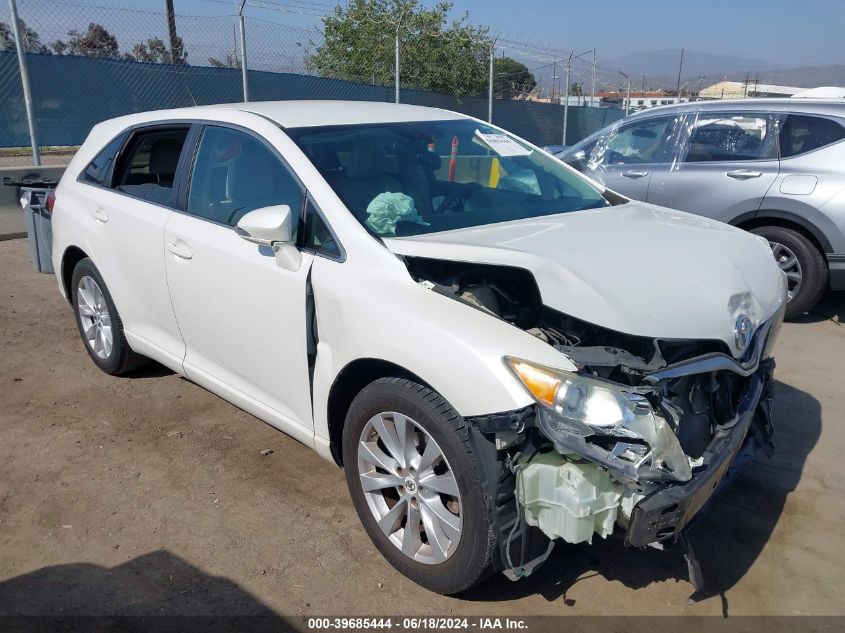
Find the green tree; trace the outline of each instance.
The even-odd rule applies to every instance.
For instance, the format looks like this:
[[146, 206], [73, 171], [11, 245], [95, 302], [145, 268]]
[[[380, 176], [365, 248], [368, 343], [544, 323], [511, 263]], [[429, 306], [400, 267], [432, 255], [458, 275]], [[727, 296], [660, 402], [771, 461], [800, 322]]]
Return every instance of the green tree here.
[[351, 0], [344, 6], [339, 5], [324, 19], [324, 40], [305, 61], [322, 76], [387, 85], [394, 81], [394, 40], [398, 30], [400, 41], [400, 79], [403, 86], [454, 94], [458, 96], [484, 93], [487, 83], [487, 68], [490, 43], [486, 29], [468, 24], [468, 13], [450, 22], [451, 2], [441, 2], [430, 8], [423, 7], [418, 0]]
[[537, 80], [525, 65], [509, 57], [500, 57], [494, 59], [493, 69], [494, 73], [493, 88], [495, 97], [499, 99], [511, 99], [527, 95], [537, 86]]
[[[26, 53], [47, 54], [51, 53], [49, 48], [41, 42], [39, 34], [35, 31], [26, 25], [23, 19], [19, 18], [18, 22], [24, 45], [24, 49]], [[10, 25], [4, 22], [0, 22], [0, 51], [16, 51], [14, 35]]]
[[573, 82], [570, 86], [569, 95], [574, 96], [584, 96], [584, 92], [583, 87], [579, 82]]
[[82, 33], [75, 29], [68, 32], [68, 41], [57, 40], [50, 45], [56, 53], [112, 59], [123, 59], [132, 57], [120, 53], [117, 39], [103, 26], [97, 23], [89, 23], [87, 31]]
[[187, 56], [182, 40], [177, 36], [175, 40], [175, 44], [174, 51], [170, 51], [161, 38], [149, 38], [146, 43], [142, 42], [134, 45], [132, 49], [132, 56], [138, 61], [150, 63], [175, 64], [186, 64]]

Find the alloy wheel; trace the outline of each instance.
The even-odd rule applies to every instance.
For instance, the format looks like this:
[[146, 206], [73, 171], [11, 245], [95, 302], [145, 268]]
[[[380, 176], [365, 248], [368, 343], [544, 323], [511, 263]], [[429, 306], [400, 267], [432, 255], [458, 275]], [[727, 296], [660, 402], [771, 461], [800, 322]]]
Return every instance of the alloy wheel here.
[[364, 427], [358, 445], [358, 475], [368, 506], [381, 530], [391, 543], [405, 555], [417, 562], [425, 564], [439, 564], [448, 559], [457, 549], [462, 530], [461, 498], [456, 478], [443, 452], [431, 435], [415, 420], [396, 412], [382, 412], [372, 417]]
[[112, 352], [114, 340], [113, 336], [112, 321], [104, 295], [98, 283], [90, 276], [86, 275], [80, 278], [77, 290], [77, 309], [87, 345], [102, 360], [108, 359]]
[[799, 260], [793, 251], [783, 244], [770, 241], [769, 243], [774, 257], [780, 268], [786, 275], [787, 279], [788, 301], [792, 301], [793, 297], [798, 294], [802, 284], [803, 278], [803, 272]]

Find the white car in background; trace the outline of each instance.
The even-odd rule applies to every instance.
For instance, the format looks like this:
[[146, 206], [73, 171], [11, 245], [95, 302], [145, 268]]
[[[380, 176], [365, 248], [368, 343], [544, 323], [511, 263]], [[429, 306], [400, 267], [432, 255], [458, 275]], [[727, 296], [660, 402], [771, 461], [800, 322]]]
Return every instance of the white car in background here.
[[534, 146], [484, 122], [444, 110], [377, 103], [299, 101], [235, 104], [137, 114], [97, 124], [67, 170], [53, 200], [54, 262], [61, 292], [72, 305], [86, 349], [96, 365], [109, 374], [122, 374], [152, 358], [290, 435], [345, 468], [351, 497], [365, 529], [384, 557], [401, 572], [434, 592], [460, 593], [499, 569], [513, 579], [527, 575], [548, 556], [555, 541], [579, 543], [620, 530], [629, 546], [682, 544], [691, 556], [684, 530], [723, 480], [758, 447], [771, 452], [770, 396], [772, 348], [784, 314], [786, 285], [765, 240], [718, 222], [629, 200], [602, 188]]

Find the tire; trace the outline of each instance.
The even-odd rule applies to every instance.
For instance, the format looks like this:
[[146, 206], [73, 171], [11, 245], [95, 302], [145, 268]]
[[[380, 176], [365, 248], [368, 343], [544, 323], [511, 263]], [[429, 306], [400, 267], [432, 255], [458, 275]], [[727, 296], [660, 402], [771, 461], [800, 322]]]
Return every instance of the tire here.
[[[785, 315], [785, 319], [793, 319], [812, 309], [822, 298], [826, 290], [828, 282], [828, 269], [824, 256], [812, 242], [802, 234], [792, 229], [775, 226], [762, 226], [750, 231], [767, 239], [770, 243], [779, 266], [788, 273], [789, 280], [790, 296]], [[793, 291], [796, 272], [800, 277], [800, 285]], [[797, 262], [797, 267], [790, 263], [792, 254]]]
[[[89, 257], [78, 262], [73, 271], [71, 285], [71, 298], [76, 321], [84, 347], [95, 364], [104, 372], [111, 375], [120, 375], [141, 367], [148, 362], [147, 358], [136, 353], [130, 348], [126, 340], [121, 319], [102, 276]], [[110, 344], [105, 344], [106, 338], [109, 334], [111, 338]], [[101, 326], [98, 332], [97, 323]]]
[[[372, 541], [388, 562], [400, 572], [421, 586], [441, 594], [459, 593], [483, 581], [492, 573], [492, 555], [495, 539], [488, 513], [488, 501], [483, 489], [464, 420], [440, 395], [420, 384], [402, 378], [382, 378], [368, 385], [354, 398], [346, 417], [343, 438], [343, 460], [348, 487], [359, 518]], [[369, 471], [375, 464], [367, 447], [359, 451], [359, 442], [369, 437], [367, 446], [382, 449], [379, 459], [403, 452], [387, 450], [382, 435], [386, 430], [392, 443], [399, 438], [397, 431], [403, 423], [413, 441], [404, 444], [413, 447], [401, 457], [405, 464], [394, 459], [392, 475], [384, 468]], [[384, 478], [378, 482], [391, 484], [365, 492], [362, 476]], [[441, 452], [428, 469], [424, 463], [431, 460], [428, 450]], [[419, 530], [405, 530], [412, 515]], [[387, 526], [387, 534], [379, 525], [377, 514], [386, 512], [381, 522]], [[403, 552], [406, 536], [411, 545]], [[457, 491], [457, 496], [436, 490]], [[395, 527], [389, 526], [394, 517], [398, 517]]]

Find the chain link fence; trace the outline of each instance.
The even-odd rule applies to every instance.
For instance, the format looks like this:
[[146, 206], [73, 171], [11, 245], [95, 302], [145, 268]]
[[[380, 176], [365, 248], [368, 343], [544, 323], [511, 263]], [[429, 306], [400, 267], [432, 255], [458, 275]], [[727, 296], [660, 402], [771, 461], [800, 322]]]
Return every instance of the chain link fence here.
[[[91, 127], [102, 120], [134, 112], [185, 106], [243, 101], [238, 7], [224, 0], [205, 0], [209, 15], [175, 15], [174, 33], [170, 31], [166, 13], [76, 0], [17, 0], [21, 39], [25, 45], [36, 131], [43, 164], [61, 164], [84, 139]], [[323, 99], [394, 101], [394, 84], [376, 81], [377, 77], [393, 76], [393, 46], [373, 53], [371, 76], [349, 77], [343, 80], [319, 76], [310, 60], [324, 38], [321, 25], [297, 26], [250, 15], [248, 3], [244, 26], [250, 100]], [[4, 1], [0, 13], [0, 102], [5, 106], [0, 112], [0, 165], [32, 165], [27, 117], [8, 4]], [[493, 105], [493, 122], [540, 145], [563, 142], [563, 106], [521, 99], [496, 99]], [[457, 96], [418, 90], [403, 80], [401, 102], [446, 108], [487, 120], [489, 103], [486, 96]], [[569, 106], [567, 140], [570, 144], [624, 115], [620, 109]]]

